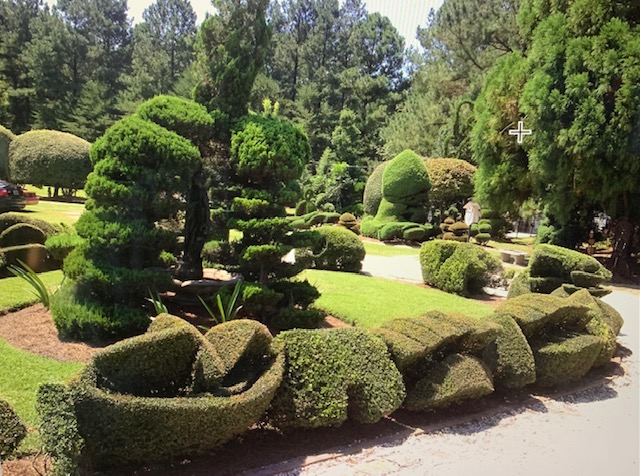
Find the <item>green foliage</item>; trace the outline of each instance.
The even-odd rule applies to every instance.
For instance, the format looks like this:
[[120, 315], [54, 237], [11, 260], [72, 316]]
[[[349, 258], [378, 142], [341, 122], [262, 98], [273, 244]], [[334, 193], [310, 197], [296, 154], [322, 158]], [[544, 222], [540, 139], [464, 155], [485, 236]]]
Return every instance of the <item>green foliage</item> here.
[[32, 225], [42, 230], [47, 238], [57, 234], [63, 233], [65, 229], [64, 225], [51, 223], [46, 221], [30, 217], [17, 213], [4, 213], [0, 215], [0, 234], [13, 225], [23, 223]]
[[238, 299], [242, 290], [242, 280], [239, 280], [234, 286], [230, 296], [222, 291], [218, 291], [215, 296], [215, 300], [219, 314], [219, 320], [212, 308], [199, 295], [198, 297], [212, 319], [220, 324], [236, 318], [237, 314], [242, 308]]
[[498, 260], [486, 251], [471, 244], [445, 240], [436, 240], [423, 243], [420, 254], [420, 260], [424, 282], [445, 291], [463, 295], [481, 292], [482, 288], [490, 284], [492, 275], [500, 272], [502, 268]]
[[500, 312], [511, 316], [517, 323], [528, 340], [538, 339], [550, 332], [555, 332], [559, 329], [568, 332], [584, 331], [587, 324], [594, 316], [589, 312], [589, 307], [576, 301], [535, 293], [530, 293], [507, 300], [500, 308]]
[[47, 130], [37, 130], [22, 134], [12, 141], [9, 151], [9, 169], [11, 180], [20, 183], [29, 183], [37, 185], [48, 185], [54, 187], [77, 189], [83, 188], [88, 175], [92, 168], [89, 158], [90, 143], [69, 133]]
[[432, 158], [424, 160], [428, 172], [431, 183], [431, 188], [429, 192], [429, 198], [431, 203], [438, 208], [444, 208], [454, 203], [458, 203], [465, 202], [468, 198], [473, 196], [474, 190], [474, 184], [473, 179], [476, 171], [476, 167], [465, 160], [450, 158]]
[[76, 234], [61, 234], [49, 237], [44, 244], [47, 249], [54, 258], [62, 262], [71, 251], [84, 244], [84, 239]]
[[538, 276], [543, 277], [555, 277], [563, 279], [566, 282], [571, 282], [571, 271], [582, 271], [596, 274], [608, 281], [612, 276], [611, 272], [606, 269], [593, 257], [568, 249], [553, 245], [541, 244], [535, 248], [530, 260], [529, 265], [530, 273], [532, 277]]
[[412, 151], [405, 150], [388, 163], [383, 171], [382, 186], [382, 194], [385, 199], [392, 203], [400, 203], [409, 205], [426, 203], [431, 184], [427, 170], [422, 159]]
[[9, 227], [0, 233], [0, 248], [5, 247], [34, 244], [44, 244], [46, 240], [44, 232], [39, 228], [33, 225], [26, 223], [19, 223]]
[[591, 368], [594, 364], [603, 347], [603, 341], [600, 337], [591, 335], [577, 335], [572, 337], [559, 339], [533, 347], [536, 364], [536, 384], [543, 386], [556, 386], [571, 383], [583, 377]]
[[288, 205], [285, 195], [280, 189], [285, 188], [293, 180], [297, 180], [311, 157], [309, 143], [304, 133], [289, 121], [270, 116], [250, 115], [241, 119], [235, 127], [231, 142], [231, 158], [237, 174], [246, 186], [269, 191], [271, 195], [279, 199], [278, 204]]
[[9, 265], [8, 269], [13, 275], [22, 279], [30, 285], [33, 289], [31, 291], [43, 305], [47, 310], [50, 306], [50, 294], [47, 286], [34, 271], [24, 262], [18, 259], [19, 266]]
[[362, 269], [362, 261], [365, 256], [365, 251], [364, 246], [355, 234], [347, 229], [339, 226], [323, 226], [316, 229], [320, 239], [311, 250], [313, 254], [314, 267], [320, 269], [325, 269], [337, 271], [358, 272]]
[[484, 362], [489, 366], [494, 378], [495, 387], [514, 388], [520, 388], [534, 382], [536, 378], [536, 373], [534, 357], [529, 343], [516, 322], [510, 315], [503, 313], [499, 310], [488, 318], [501, 327], [496, 340], [488, 345], [482, 355]]
[[57, 260], [52, 259], [44, 245], [40, 244], [29, 244], [3, 248], [2, 250], [6, 266], [18, 266], [20, 261], [24, 262], [37, 273], [59, 269], [60, 264]]
[[8, 129], [1, 125], [0, 126], [0, 179], [8, 180], [9, 176], [9, 147], [11, 142], [16, 136]]
[[0, 460], [9, 458], [16, 449], [27, 433], [25, 425], [20, 420], [16, 413], [6, 401], [0, 399]]
[[275, 397], [268, 414], [270, 421], [281, 427], [290, 426], [312, 428], [326, 426], [339, 426], [349, 418], [362, 423], [374, 423], [400, 406], [405, 395], [402, 377], [391, 361], [386, 348], [382, 341], [360, 329], [333, 329], [329, 330], [294, 330], [281, 333], [275, 340], [281, 346], [286, 356], [286, 368], [283, 382]]
[[197, 147], [213, 137], [214, 120], [205, 107], [195, 102], [173, 96], [159, 95], [145, 102], [138, 107], [135, 113], [143, 119], [159, 125], [188, 139]]
[[271, 34], [270, 29], [266, 22], [267, 0], [249, 0], [241, 5], [225, 0], [217, 0], [215, 7], [217, 12], [205, 20], [199, 30], [196, 47], [199, 66], [204, 76], [196, 88], [194, 94], [196, 101], [206, 106], [209, 111], [219, 110], [228, 120], [233, 121], [246, 114], [251, 91], [256, 77], [263, 64]]
[[[51, 311], [54, 324], [62, 336], [79, 340], [98, 343], [114, 341], [124, 336], [131, 336], [144, 332], [149, 324], [149, 318], [146, 311], [141, 308], [130, 308], [117, 303], [105, 304], [91, 297], [85, 296], [86, 292], [71, 283], [67, 283], [51, 298]], [[144, 291], [137, 295], [143, 300]], [[149, 286], [143, 281], [140, 287]]]
[[492, 238], [491, 234], [487, 233], [478, 233], [475, 237], [476, 240], [479, 244], [483, 245], [489, 242]]
[[458, 354], [451, 354], [442, 361], [437, 363], [432, 366], [428, 375], [417, 383], [415, 387], [407, 396], [404, 405], [408, 410], [417, 411], [430, 410], [448, 406], [455, 402], [459, 402], [466, 399], [479, 398], [492, 393], [494, 389], [491, 374], [484, 364], [476, 357]]
[[70, 392], [64, 385], [45, 383], [38, 390], [36, 398], [36, 409], [41, 421], [40, 432], [42, 436], [44, 451], [50, 456], [54, 458], [54, 464], [52, 470], [53, 475], [77, 475], [80, 468], [80, 455], [84, 445], [84, 441], [79, 433], [72, 396]]
[[382, 199], [382, 181], [384, 170], [388, 162], [383, 162], [377, 166], [369, 177], [366, 183], [363, 200], [365, 214], [375, 215]]
[[[148, 334], [124, 341], [97, 354], [93, 360], [68, 387], [75, 411], [78, 431], [86, 440], [80, 457], [96, 469], [117, 465], [147, 463], [190, 454], [206, 453], [245, 431], [262, 417], [282, 379], [284, 356], [276, 354], [270, 347], [271, 338], [266, 328], [260, 331], [261, 338], [257, 340], [245, 331], [260, 325], [254, 322], [250, 327], [240, 321], [233, 321], [223, 325], [232, 327], [222, 332], [226, 347], [218, 348], [220, 332], [213, 330], [203, 338], [193, 326], [174, 325], [170, 316], [157, 318], [165, 320], [164, 330], [154, 329]], [[53, 405], [49, 414], [60, 417], [68, 409], [68, 405]], [[226, 360], [226, 367], [221, 357], [229, 349], [234, 349], [234, 358]], [[218, 378], [204, 378], [218, 365]]]

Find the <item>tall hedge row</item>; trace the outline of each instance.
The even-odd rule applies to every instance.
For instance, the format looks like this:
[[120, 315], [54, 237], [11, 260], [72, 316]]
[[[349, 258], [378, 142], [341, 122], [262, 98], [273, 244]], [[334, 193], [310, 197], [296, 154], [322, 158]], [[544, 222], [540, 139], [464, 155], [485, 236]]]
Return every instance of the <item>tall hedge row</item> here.
[[38, 395], [38, 406], [46, 450], [55, 457], [60, 471], [73, 472], [80, 464], [94, 470], [121, 464], [138, 464], [192, 454], [208, 452], [262, 420], [281, 428], [339, 426], [348, 419], [371, 424], [401, 407], [411, 411], [431, 410], [490, 394], [496, 388], [519, 388], [534, 383], [543, 386], [555, 386], [580, 379], [594, 366], [607, 364], [615, 350], [615, 338], [622, 323], [621, 315], [584, 290], [567, 299], [531, 293], [508, 301], [488, 318], [473, 318], [453, 313], [431, 312], [419, 318], [393, 320], [374, 330], [352, 329], [290, 330], [273, 339], [267, 328], [255, 321], [235, 320], [215, 327], [203, 336], [192, 326], [179, 318], [165, 314], [158, 316], [144, 335], [128, 339], [97, 353], [92, 362], [67, 386], [43, 386]]

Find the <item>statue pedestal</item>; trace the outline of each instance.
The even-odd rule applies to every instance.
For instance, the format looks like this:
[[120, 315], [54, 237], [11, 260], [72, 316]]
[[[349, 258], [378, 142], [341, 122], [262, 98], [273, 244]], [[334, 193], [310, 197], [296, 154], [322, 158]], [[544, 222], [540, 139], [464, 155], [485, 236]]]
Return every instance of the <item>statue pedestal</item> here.
[[166, 294], [167, 300], [179, 304], [191, 305], [196, 304], [201, 305], [198, 296], [207, 301], [219, 291], [223, 287], [236, 284], [241, 279], [241, 275], [218, 269], [207, 268], [203, 270], [203, 278], [195, 280], [187, 280], [183, 281], [176, 278], [173, 279], [173, 289]]

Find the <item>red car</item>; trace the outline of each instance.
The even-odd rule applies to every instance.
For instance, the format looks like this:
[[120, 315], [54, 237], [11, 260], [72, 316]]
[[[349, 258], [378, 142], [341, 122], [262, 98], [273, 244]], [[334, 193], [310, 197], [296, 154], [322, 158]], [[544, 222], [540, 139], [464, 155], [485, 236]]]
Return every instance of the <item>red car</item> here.
[[0, 212], [21, 210], [25, 208], [27, 201], [24, 190], [18, 185], [12, 184], [6, 181], [0, 180]]

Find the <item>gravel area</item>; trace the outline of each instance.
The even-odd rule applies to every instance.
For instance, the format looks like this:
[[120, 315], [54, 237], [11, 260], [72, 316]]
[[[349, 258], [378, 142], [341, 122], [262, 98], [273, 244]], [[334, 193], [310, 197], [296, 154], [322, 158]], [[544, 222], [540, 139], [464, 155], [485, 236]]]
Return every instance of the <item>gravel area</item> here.
[[639, 343], [640, 297], [638, 291], [619, 288], [604, 299], [624, 315], [625, 324], [619, 337], [618, 375], [606, 382], [573, 394], [552, 398], [539, 396], [524, 407], [432, 432], [415, 431], [409, 436], [352, 450], [339, 448], [335, 452], [309, 457], [300, 467], [278, 472], [265, 468], [259, 474], [304, 475], [375, 475], [395, 474], [408, 475], [453, 476], [473, 474], [499, 476], [560, 475], [601, 476], [605, 475], [634, 476], [639, 475], [640, 431]]

